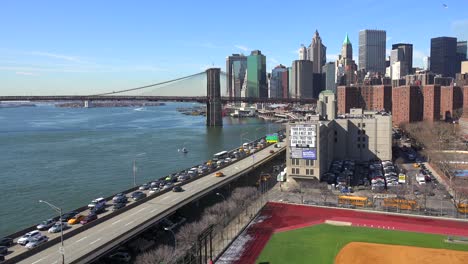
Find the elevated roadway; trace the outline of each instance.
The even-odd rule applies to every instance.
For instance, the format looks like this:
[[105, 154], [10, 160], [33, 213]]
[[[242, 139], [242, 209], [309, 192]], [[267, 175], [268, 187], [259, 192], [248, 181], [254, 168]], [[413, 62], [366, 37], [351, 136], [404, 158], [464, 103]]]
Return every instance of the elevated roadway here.
[[[192, 202], [248, 172], [268, 161], [285, 151], [285, 147], [275, 148], [273, 144], [264, 149], [248, 157], [226, 167], [221, 170], [225, 175], [224, 177], [215, 177], [215, 172], [199, 179], [183, 185], [184, 192], [168, 192], [128, 210], [118, 215], [79, 233], [69, 238], [64, 241], [65, 263], [88, 263], [100, 257], [119, 245], [130, 239], [167, 216], [171, 215], [178, 209]], [[24, 264], [57, 264], [61, 263], [61, 256], [59, 252], [59, 244], [55, 244], [35, 254], [17, 262]], [[269, 153], [272, 149], [275, 153]]]

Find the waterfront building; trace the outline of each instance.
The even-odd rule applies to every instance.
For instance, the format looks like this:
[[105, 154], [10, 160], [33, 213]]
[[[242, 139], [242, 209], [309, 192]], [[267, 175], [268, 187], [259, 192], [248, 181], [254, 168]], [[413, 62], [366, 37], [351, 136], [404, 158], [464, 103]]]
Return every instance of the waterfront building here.
[[296, 123], [288, 123], [286, 131], [286, 141], [288, 145], [286, 149], [286, 162], [288, 181], [298, 179], [321, 179], [326, 172], [328, 171], [333, 160], [344, 160], [367, 161], [375, 159], [387, 160], [391, 160], [392, 156], [392, 116], [388, 114], [371, 111], [364, 111], [361, 109], [351, 109], [350, 113], [331, 120], [320, 120], [320, 116], [310, 116], [308, 121]]
[[280, 64], [273, 69], [271, 75], [269, 89], [269, 97], [272, 98], [288, 98], [289, 82], [289, 78], [288, 70], [285, 66]]
[[247, 58], [247, 73], [246, 97], [263, 98], [268, 98], [268, 91], [266, 71], [266, 57], [258, 50], [254, 50]]
[[385, 74], [385, 68], [386, 46], [386, 31], [382, 30], [366, 30], [368, 29], [359, 31], [359, 69], [363, 69], [368, 72], [371, 72]]
[[440, 74], [444, 77], [455, 77], [457, 63], [456, 59], [457, 39], [452, 37], [440, 37], [436, 38], [431, 38], [431, 59], [430, 68], [433, 73]]
[[292, 84], [289, 88], [290, 99], [291, 98], [304, 99], [308, 99], [313, 98], [314, 93], [313, 86], [313, 75], [312, 71], [313, 67], [313, 63], [308, 60], [294, 60], [292, 66], [292, 74], [290, 77], [292, 82], [290, 83]]
[[226, 58], [226, 74], [227, 72], [226, 81], [226, 87], [228, 94], [230, 98], [235, 97], [241, 97], [241, 90], [243, 86], [246, 79], [247, 65], [247, 57], [241, 54], [233, 54]]

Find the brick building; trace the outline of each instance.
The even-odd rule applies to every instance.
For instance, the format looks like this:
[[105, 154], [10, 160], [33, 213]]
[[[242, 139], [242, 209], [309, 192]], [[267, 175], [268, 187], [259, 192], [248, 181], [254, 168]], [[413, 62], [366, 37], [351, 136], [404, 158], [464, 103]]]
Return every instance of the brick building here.
[[393, 88], [392, 95], [392, 108], [393, 124], [398, 125], [404, 123], [415, 122], [423, 120], [423, 102], [424, 102], [421, 88], [418, 86], [402, 86]]
[[[441, 86], [437, 85], [422, 85], [423, 103], [423, 120], [432, 122], [435, 121], [440, 120], [441, 104]], [[411, 102], [412, 105], [415, 102]]]
[[440, 115], [442, 120], [451, 121], [454, 115], [454, 111], [463, 107], [463, 97], [464, 99], [463, 91], [463, 87], [453, 86], [441, 86]]
[[389, 85], [365, 85], [361, 86], [340, 86], [337, 88], [338, 98], [338, 114], [342, 114], [349, 113], [351, 108], [360, 108], [366, 110], [380, 111], [383, 110], [388, 111], [392, 111], [392, 87]]

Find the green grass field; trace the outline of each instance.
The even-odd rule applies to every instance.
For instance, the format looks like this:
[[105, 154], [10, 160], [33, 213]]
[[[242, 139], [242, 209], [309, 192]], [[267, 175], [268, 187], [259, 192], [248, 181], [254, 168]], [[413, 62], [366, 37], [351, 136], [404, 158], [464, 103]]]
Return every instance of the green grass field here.
[[448, 236], [408, 232], [359, 227], [335, 226], [325, 224], [321, 224], [305, 228], [274, 234], [269, 241], [257, 260], [257, 263], [304, 263], [318, 263], [323, 264], [328, 263], [333, 264], [336, 256], [343, 246], [351, 242], [363, 242], [412, 246], [468, 251], [468, 245], [452, 244], [443, 242]]

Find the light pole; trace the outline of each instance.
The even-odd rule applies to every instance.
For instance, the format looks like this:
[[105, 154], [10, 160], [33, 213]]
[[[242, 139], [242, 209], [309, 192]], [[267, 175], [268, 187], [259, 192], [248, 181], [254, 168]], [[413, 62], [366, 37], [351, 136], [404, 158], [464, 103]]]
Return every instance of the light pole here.
[[171, 232], [173, 236], [174, 240], [174, 253], [176, 250], [177, 246], [177, 242], [175, 234], [172, 230], [166, 227], [165, 226], [164, 230], [167, 231]]
[[217, 192], [216, 194], [217, 196], [221, 196], [224, 200], [225, 202], [226, 200], [226, 199], [221, 193]]
[[[62, 257], [62, 264], [66, 263], [65, 262], [64, 244], [63, 239], [63, 222], [61, 222], [61, 246], [59, 249], [59, 251]], [[43, 200], [39, 200], [39, 203], [45, 203], [53, 209], [59, 213], [59, 221], [62, 221], [62, 209], [48, 202]]]

